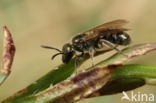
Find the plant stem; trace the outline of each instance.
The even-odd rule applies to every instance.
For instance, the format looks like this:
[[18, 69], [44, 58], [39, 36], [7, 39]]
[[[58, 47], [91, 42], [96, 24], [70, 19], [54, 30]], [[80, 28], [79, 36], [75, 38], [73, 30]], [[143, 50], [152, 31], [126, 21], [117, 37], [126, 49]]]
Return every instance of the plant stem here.
[[[47, 88], [48, 89], [53, 89], [53, 86], [50, 86], [51, 84], [55, 86], [59, 85], [56, 83], [58, 83], [64, 80], [68, 77], [74, 72], [75, 68], [75, 63], [73, 59], [69, 64], [63, 64], [55, 68], [55, 70], [50, 71], [47, 75], [43, 76], [43, 77], [26, 88], [15, 94], [4, 101], [3, 103], [23, 103], [21, 102], [30, 103], [34, 103], [37, 100], [35, 99], [39, 92], [44, 94]], [[153, 50], [156, 50], [156, 43], [152, 43], [148, 44], [144, 44], [133, 46], [127, 49], [123, 50], [123, 54], [124, 53], [128, 56], [123, 56], [119, 54], [116, 54], [108, 59], [101, 62], [96, 65], [96, 66], [100, 66], [104, 67], [105, 66], [109, 66], [111, 64], [117, 65], [121, 65], [128, 61], [128, 60], [138, 56], [144, 55], [148, 53]], [[80, 63], [81, 65], [88, 57], [88, 56], [84, 56]], [[46, 96], [54, 96], [53, 95], [53, 94], [49, 95]], [[85, 70], [92, 69], [90, 68], [86, 69], [83, 70]], [[141, 78], [138, 75], [139, 79]], [[34, 102], [29, 102], [32, 101], [33, 100]], [[125, 70], [123, 69], [122, 69], [123, 71]], [[119, 73], [118, 73], [116, 74], [121, 74]], [[136, 80], [137, 81], [139, 82], [140, 81]], [[45, 97], [47, 98], [49, 97]], [[26, 102], [27, 100], [28, 102]], [[44, 103], [44, 101], [42, 102]], [[124, 69], [124, 66], [123, 67]]]

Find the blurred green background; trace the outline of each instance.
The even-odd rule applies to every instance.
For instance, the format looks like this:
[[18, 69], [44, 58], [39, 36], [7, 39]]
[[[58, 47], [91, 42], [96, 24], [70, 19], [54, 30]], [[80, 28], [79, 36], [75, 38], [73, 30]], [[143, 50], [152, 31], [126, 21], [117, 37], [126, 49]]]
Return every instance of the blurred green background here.
[[[2, 52], [2, 41], [3, 35], [2, 26], [7, 25], [13, 35], [14, 41], [17, 48], [15, 58], [12, 69], [12, 73], [4, 84], [0, 88], [0, 101], [27, 86], [34, 81], [45, 74], [53, 68], [61, 63], [61, 56], [59, 56], [53, 61], [50, 60], [51, 56], [56, 52], [54, 51], [43, 49], [39, 46], [42, 44], [46, 45], [50, 45], [61, 49], [63, 44], [70, 41], [74, 35], [106, 22], [111, 21], [117, 19], [126, 19], [130, 22], [128, 26], [131, 30], [129, 33], [132, 39], [132, 44], [155, 42], [156, 40], [156, 1], [152, 0], [0, 0], [0, 45], [0, 55]], [[108, 96], [90, 99], [80, 101], [80, 103], [100, 103], [107, 102], [111, 103], [116, 102], [121, 102], [120, 98], [122, 97], [122, 94], [117, 94]], [[156, 64], [156, 53], [152, 52], [146, 56], [140, 57], [130, 62], [131, 63], [152, 64]], [[137, 89], [133, 92], [149, 93], [153, 93], [156, 97], [156, 87], [152, 86], [144, 86]], [[96, 63], [102, 59], [106, 58], [114, 52], [111, 52], [100, 56], [96, 59]], [[86, 63], [81, 67], [87, 67]], [[88, 61], [88, 65], [90, 66], [90, 61]], [[124, 103], [128, 103], [128, 101], [123, 101]]]

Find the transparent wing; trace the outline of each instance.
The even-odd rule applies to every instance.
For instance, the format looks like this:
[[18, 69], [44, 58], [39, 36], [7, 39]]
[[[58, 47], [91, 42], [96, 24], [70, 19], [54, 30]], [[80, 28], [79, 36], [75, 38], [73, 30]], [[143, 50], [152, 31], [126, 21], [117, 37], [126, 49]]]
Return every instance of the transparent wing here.
[[104, 31], [109, 31], [107, 30], [111, 31], [110, 30], [125, 31], [130, 30], [126, 28], [121, 27], [124, 25], [128, 23], [129, 22], [123, 19], [119, 19], [117, 20], [113, 20], [115, 21], [108, 22], [96, 27], [89, 30], [83, 33], [87, 34], [89, 35], [85, 37], [84, 40], [88, 40], [93, 39], [99, 36], [100, 35], [99, 32]]

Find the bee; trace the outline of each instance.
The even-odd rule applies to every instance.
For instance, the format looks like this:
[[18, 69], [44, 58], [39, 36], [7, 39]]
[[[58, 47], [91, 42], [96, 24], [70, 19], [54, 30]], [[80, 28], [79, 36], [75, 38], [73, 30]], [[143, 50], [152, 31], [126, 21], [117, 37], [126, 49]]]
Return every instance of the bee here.
[[[63, 46], [62, 50], [60, 50], [56, 48], [48, 46], [41, 45], [43, 46], [40, 47], [51, 49], [58, 51], [58, 53], [54, 54], [52, 57], [53, 60], [57, 55], [62, 55], [62, 62], [64, 63], [68, 63], [75, 55], [76, 57], [76, 61], [75, 59], [76, 67], [77, 67], [79, 59], [86, 53], [87, 53], [90, 55], [92, 62], [93, 67], [94, 65], [93, 58], [95, 53], [98, 51], [103, 50], [109, 50], [107, 49], [115, 50], [119, 53], [125, 56], [127, 56], [126, 55], [122, 53], [123, 52], [116, 47], [121, 46], [125, 46], [129, 44], [130, 44], [131, 40], [130, 36], [125, 32], [129, 30], [130, 29], [124, 28], [123, 29], [123, 25], [127, 24], [128, 23], [127, 21], [122, 19], [117, 19], [119, 20], [110, 21], [112, 22], [105, 23], [101, 25], [91, 29], [87, 31], [77, 35], [72, 38], [72, 42], [71, 43], [67, 43]], [[76, 53], [78, 52], [81, 54], [77, 56]]]

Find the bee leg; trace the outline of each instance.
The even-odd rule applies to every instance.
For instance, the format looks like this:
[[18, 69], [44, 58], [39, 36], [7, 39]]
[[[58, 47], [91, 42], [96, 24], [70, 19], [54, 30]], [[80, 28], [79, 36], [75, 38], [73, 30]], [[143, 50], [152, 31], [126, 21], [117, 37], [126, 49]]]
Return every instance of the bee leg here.
[[127, 55], [126, 55], [120, 50], [116, 47], [112, 45], [112, 44], [105, 40], [101, 40], [101, 42], [102, 42], [106, 45], [113, 49], [114, 49], [120, 54], [127, 57]]
[[78, 62], [80, 61], [81, 57], [83, 57], [84, 53], [83, 51], [81, 54], [81, 55], [76, 56], [75, 63], [76, 75], [78, 73], [77, 69], [79, 66]]
[[90, 47], [89, 50], [89, 54], [91, 58], [92, 66], [93, 68], [94, 66], [94, 57], [95, 51], [94, 47]]

